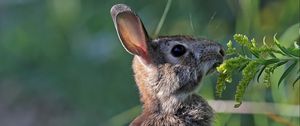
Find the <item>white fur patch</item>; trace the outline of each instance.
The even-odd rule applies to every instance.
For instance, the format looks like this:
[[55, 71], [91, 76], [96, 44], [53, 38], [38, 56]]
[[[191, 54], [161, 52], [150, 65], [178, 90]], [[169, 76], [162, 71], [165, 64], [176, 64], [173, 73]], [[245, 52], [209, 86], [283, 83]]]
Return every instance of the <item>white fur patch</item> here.
[[188, 94], [182, 93], [183, 94], [174, 95], [168, 96], [170, 97], [165, 97], [160, 99], [161, 101], [162, 110], [166, 113], [174, 114], [182, 102], [187, 98]]

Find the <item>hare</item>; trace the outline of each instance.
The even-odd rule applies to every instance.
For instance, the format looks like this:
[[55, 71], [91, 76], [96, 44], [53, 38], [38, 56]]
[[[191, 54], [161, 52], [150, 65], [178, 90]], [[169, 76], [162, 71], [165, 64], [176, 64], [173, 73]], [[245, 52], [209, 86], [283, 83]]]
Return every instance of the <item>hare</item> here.
[[141, 102], [143, 103], [143, 113], [131, 122], [130, 126], [210, 126], [214, 112], [207, 102], [202, 97], [197, 95], [193, 92], [196, 88], [203, 77], [208, 74], [214, 71], [215, 68], [222, 63], [225, 55], [223, 47], [219, 44], [206, 39], [199, 39], [188, 36], [179, 35], [159, 37], [154, 39], [150, 38], [140, 18], [127, 6], [123, 4], [116, 4], [111, 9], [111, 15], [119, 38], [123, 46], [129, 53], [134, 55], [133, 62], [133, 68], [135, 80], [139, 90]]

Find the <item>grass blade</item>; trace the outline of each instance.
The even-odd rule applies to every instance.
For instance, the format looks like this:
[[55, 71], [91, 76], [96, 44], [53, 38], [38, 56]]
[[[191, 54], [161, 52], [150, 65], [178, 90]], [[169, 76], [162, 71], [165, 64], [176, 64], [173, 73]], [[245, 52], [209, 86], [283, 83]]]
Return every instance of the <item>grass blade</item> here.
[[257, 58], [259, 58], [259, 54], [251, 50], [249, 50], [251, 54], [255, 56]]
[[294, 87], [297, 81], [300, 80], [300, 76], [296, 77], [298, 78], [293, 82], [293, 87]]
[[284, 78], [291, 72], [296, 65], [297, 63], [296, 59], [286, 70], [282, 75], [279, 80], [278, 83], [278, 87], [279, 87]]
[[269, 52], [267, 53], [273, 58], [278, 58], [273, 54], [275, 53]]
[[265, 69], [266, 67], [266, 65], [264, 65], [259, 72], [258, 76], [257, 77], [257, 81], [259, 84], [259, 80], [261, 75]]
[[288, 48], [288, 49], [291, 54], [292, 55], [298, 57], [300, 57], [300, 49], [298, 48]]
[[268, 65], [279, 62], [281, 60], [279, 59], [270, 59], [263, 61], [263, 63], [264, 65]]
[[274, 66], [273, 67], [272, 69], [275, 69], [280, 66], [288, 62], [288, 60], [284, 61], [278, 63]]
[[296, 56], [288, 50], [288, 49], [281, 45], [280, 44], [278, 40], [276, 38], [276, 33], [273, 38], [274, 40], [275, 45], [285, 54], [289, 56]]
[[162, 16], [157, 27], [156, 28], [155, 32], [153, 37], [157, 37], [164, 23], [166, 17], [168, 13], [171, 6], [172, 0], [168, 0], [165, 8]]
[[[257, 77], [257, 82], [259, 82], [260, 77], [262, 73], [265, 69], [267, 66], [267, 65], [274, 64], [272, 63], [276, 63], [276, 64], [271, 68], [274, 69], [275, 69], [280, 66], [288, 62], [288, 60], [279, 62], [279, 61], [279, 59], [269, 59], [271, 60], [266, 60], [264, 63], [264, 65], [260, 70]], [[277, 64], [276, 62], [278, 62]]]

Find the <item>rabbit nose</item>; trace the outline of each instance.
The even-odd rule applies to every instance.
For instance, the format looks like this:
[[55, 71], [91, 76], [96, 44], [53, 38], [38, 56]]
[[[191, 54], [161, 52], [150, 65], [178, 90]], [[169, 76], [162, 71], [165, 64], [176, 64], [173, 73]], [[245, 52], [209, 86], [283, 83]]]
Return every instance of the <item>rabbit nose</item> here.
[[214, 44], [210, 44], [210, 46], [209, 46], [205, 49], [209, 52], [217, 54], [221, 57], [224, 58], [225, 56], [225, 51], [222, 45], [218, 43], [212, 43]]
[[225, 51], [222, 45], [218, 43], [216, 43], [212, 49], [213, 49], [213, 51], [223, 57], [225, 57]]
[[222, 47], [219, 49], [219, 53], [223, 58], [225, 56], [225, 52], [223, 48]]

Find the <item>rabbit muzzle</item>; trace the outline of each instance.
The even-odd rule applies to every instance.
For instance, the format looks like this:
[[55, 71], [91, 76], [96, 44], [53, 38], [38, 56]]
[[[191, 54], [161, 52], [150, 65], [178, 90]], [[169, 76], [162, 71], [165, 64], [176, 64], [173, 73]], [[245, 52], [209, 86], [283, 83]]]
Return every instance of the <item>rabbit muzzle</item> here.
[[211, 45], [204, 49], [203, 52], [204, 52], [200, 58], [200, 61], [203, 65], [203, 71], [205, 75], [207, 75], [214, 72], [218, 66], [222, 64], [225, 56], [225, 52], [222, 46], [221, 45], [216, 43], [216, 44]]

